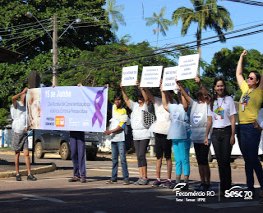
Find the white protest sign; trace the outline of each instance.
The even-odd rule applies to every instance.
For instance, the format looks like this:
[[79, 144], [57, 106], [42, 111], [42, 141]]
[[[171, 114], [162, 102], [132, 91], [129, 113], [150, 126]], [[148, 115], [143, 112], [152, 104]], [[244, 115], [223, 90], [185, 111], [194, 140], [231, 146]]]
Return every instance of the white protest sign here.
[[124, 67], [122, 69], [122, 86], [129, 86], [136, 85], [138, 72], [138, 65], [134, 66]]
[[163, 91], [172, 90], [178, 89], [178, 87], [175, 81], [175, 80], [177, 76], [178, 66], [174, 66], [176, 67], [172, 67], [164, 68], [164, 71], [162, 83], [162, 89]]
[[142, 75], [141, 78], [140, 87], [159, 87], [160, 85], [160, 83], [162, 72], [163, 67], [161, 66], [145, 66], [147, 67], [143, 67]]
[[197, 75], [199, 60], [199, 54], [192, 54], [194, 55], [180, 56], [179, 59], [179, 63], [178, 67], [179, 67], [177, 74], [177, 80], [194, 79]]

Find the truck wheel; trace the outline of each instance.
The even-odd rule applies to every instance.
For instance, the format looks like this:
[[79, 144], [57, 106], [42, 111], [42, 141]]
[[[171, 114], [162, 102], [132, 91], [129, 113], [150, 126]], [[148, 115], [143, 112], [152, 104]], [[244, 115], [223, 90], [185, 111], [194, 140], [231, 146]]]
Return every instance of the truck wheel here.
[[63, 160], [69, 160], [70, 158], [70, 151], [69, 144], [67, 142], [63, 142], [60, 147], [60, 155]]
[[43, 149], [42, 146], [41, 142], [37, 142], [35, 146], [35, 147], [34, 151], [37, 158], [40, 159], [44, 157]]

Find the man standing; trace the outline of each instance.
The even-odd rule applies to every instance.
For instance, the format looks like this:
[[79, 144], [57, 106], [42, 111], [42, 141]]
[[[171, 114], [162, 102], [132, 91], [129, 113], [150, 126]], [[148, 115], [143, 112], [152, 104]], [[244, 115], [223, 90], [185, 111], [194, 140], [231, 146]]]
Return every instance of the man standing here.
[[125, 108], [123, 108], [122, 103], [122, 97], [120, 94], [116, 94], [114, 98], [114, 103], [112, 111], [112, 117], [110, 121], [110, 125], [109, 129], [104, 132], [107, 135], [111, 135], [111, 140], [112, 162], [112, 174], [111, 179], [106, 182], [106, 183], [110, 184], [115, 183], [117, 182], [118, 168], [118, 158], [120, 154], [123, 177], [123, 184], [126, 185], [130, 184], [129, 179], [128, 167], [127, 164], [126, 157], [125, 138], [124, 129], [126, 125], [127, 119], [127, 113]]
[[86, 158], [85, 151], [86, 153], [85, 144], [85, 133], [80, 131], [70, 131], [70, 142], [71, 156], [73, 164], [73, 177], [68, 180], [70, 182], [75, 182], [79, 181], [82, 183], [86, 183]]
[[[68, 180], [70, 182], [75, 182], [79, 181], [82, 183], [86, 183], [86, 156], [85, 137], [85, 132], [81, 131], [70, 131], [70, 143], [71, 157], [73, 164], [73, 177]], [[83, 85], [80, 83], [76, 86], [80, 87]]]
[[[26, 96], [27, 88], [23, 88], [25, 89], [21, 92], [12, 97], [11, 116], [13, 120], [12, 125], [13, 134], [12, 137], [12, 146], [15, 152], [15, 161], [16, 177], [16, 181], [20, 181], [22, 180], [21, 176], [19, 172], [19, 162], [20, 152], [23, 151], [24, 153], [25, 161], [28, 174], [27, 179], [27, 180], [32, 181], [36, 181], [37, 179], [36, 177], [31, 174], [30, 160], [29, 156], [28, 143], [27, 132], [26, 111], [26, 104], [25, 100]], [[18, 102], [18, 98], [20, 98], [19, 100]]]

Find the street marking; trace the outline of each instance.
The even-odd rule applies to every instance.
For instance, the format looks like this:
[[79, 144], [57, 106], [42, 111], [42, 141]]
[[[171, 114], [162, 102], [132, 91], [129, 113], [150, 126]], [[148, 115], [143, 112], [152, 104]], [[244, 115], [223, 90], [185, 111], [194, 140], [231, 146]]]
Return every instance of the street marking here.
[[234, 208], [239, 207], [239, 208], [242, 207], [247, 207], [260, 206], [259, 202], [257, 201], [249, 201], [245, 202], [241, 201], [243, 202], [224, 202], [220, 203], [206, 204], [202, 204], [197, 206], [208, 208], [215, 209]]
[[17, 202], [21, 202], [23, 200], [0, 200], [0, 203], [10, 203]]
[[29, 194], [13, 193], [12, 194], [24, 197], [24, 199], [35, 200], [39, 200], [52, 202], [57, 203], [66, 203], [62, 200], [61, 200], [54, 198], [43, 197], [41, 196]]
[[[108, 168], [87, 168], [87, 170], [96, 171], [107, 171], [111, 172], [112, 170], [113, 169], [106, 167]], [[138, 174], [138, 168], [128, 168], [129, 172], [129, 174], [131, 170], [135, 170]], [[157, 170], [153, 169], [148, 169], [147, 167], [147, 171], [151, 172], [155, 172]], [[120, 169], [122, 168], [120, 167], [119, 167]]]
[[[109, 169], [89, 169], [87, 170], [98, 171], [106, 172], [110, 172], [113, 170]], [[138, 174], [138, 171], [134, 172], [129, 170], [129, 174]]]

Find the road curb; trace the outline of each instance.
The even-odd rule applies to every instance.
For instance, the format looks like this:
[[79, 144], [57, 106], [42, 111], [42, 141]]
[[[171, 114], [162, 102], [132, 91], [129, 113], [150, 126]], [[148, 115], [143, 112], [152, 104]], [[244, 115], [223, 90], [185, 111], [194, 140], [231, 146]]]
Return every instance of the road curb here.
[[[55, 171], [56, 169], [56, 165], [55, 163], [51, 163], [50, 165], [38, 167], [36, 168], [31, 168], [31, 173], [34, 174], [39, 174]], [[14, 177], [16, 176], [16, 172], [14, 171], [8, 171], [4, 172], [0, 172], [0, 178], [5, 178]], [[27, 175], [27, 171], [28, 170], [24, 169], [20, 171], [20, 173], [22, 176], [26, 176]]]

